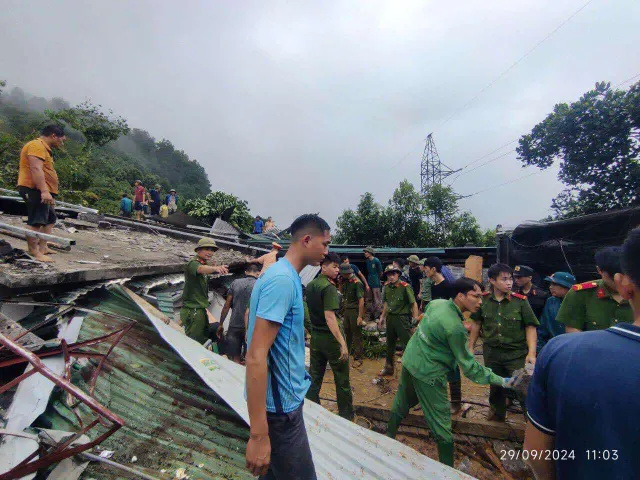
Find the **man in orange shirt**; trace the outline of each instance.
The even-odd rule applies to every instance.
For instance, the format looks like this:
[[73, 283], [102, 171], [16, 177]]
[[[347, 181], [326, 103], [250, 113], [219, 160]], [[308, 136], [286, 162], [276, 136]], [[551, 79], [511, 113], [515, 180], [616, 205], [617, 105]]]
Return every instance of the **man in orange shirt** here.
[[[58, 177], [54, 167], [54, 160], [52, 154], [52, 149], [61, 147], [65, 140], [65, 133], [62, 126], [50, 125], [43, 128], [40, 137], [27, 143], [22, 149], [20, 155], [18, 186], [18, 192], [27, 204], [28, 219], [27, 223], [30, 229], [42, 233], [51, 234], [56, 221], [55, 204], [55, 198], [58, 193]], [[46, 262], [54, 261], [47, 255], [55, 253], [48, 248], [46, 240], [39, 239], [34, 237], [27, 237], [29, 254], [38, 260]]]

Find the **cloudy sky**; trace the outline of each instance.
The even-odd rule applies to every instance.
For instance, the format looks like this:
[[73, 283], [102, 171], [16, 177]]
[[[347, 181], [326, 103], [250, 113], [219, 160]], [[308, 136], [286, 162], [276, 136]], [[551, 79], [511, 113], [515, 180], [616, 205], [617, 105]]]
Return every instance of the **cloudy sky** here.
[[[108, 107], [158, 138], [167, 138], [205, 166], [214, 189], [224, 190], [248, 200], [253, 212], [271, 216], [282, 226], [300, 213], [319, 212], [333, 224], [343, 209], [356, 207], [361, 194], [368, 190], [383, 204], [405, 177], [419, 187], [419, 167], [426, 134], [432, 132], [443, 163], [458, 169], [526, 133], [559, 102], [573, 101], [600, 79], [618, 84], [640, 72], [640, 3], [632, 0], [595, 0], [464, 109], [475, 95], [585, 4], [586, 0], [428, 1], [165, 1], [70, 1], [0, 0], [0, 77], [38, 96], [61, 96], [75, 104], [87, 98]], [[545, 217], [552, 198], [562, 189], [553, 171], [546, 171], [496, 189], [491, 189], [462, 201], [460, 206], [473, 212], [485, 228]], [[464, 196], [533, 173], [535, 169], [522, 169], [514, 152], [458, 178], [453, 187]], [[516, 147], [514, 143], [476, 163], [480, 164]]]

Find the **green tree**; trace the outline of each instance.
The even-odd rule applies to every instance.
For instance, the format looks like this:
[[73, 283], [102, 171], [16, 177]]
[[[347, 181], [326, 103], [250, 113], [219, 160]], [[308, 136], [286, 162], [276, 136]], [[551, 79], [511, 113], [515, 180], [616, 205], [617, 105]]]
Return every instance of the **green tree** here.
[[433, 226], [432, 231], [433, 236], [432, 240], [435, 245], [444, 246], [449, 246], [450, 242], [450, 235], [458, 210], [458, 197], [450, 186], [433, 185], [429, 190], [425, 196], [425, 207]]
[[394, 192], [383, 215], [385, 219], [382, 223], [386, 228], [385, 244], [394, 247], [418, 247], [432, 242], [433, 240], [430, 236], [430, 228], [424, 217], [425, 213], [425, 200], [410, 182], [404, 179]]
[[484, 243], [483, 233], [477, 220], [470, 212], [466, 211], [450, 220], [447, 244], [451, 246], [465, 246], [469, 244], [475, 246], [482, 246]]
[[609, 83], [601, 82], [596, 84], [594, 89], [586, 93], [577, 102], [557, 104], [551, 113], [528, 134], [521, 137], [517, 149], [520, 161], [526, 166], [534, 165], [544, 170], [559, 162], [559, 178], [567, 187], [553, 201], [551, 207], [557, 217], [569, 217], [612, 209], [627, 207], [638, 200], [638, 187], [640, 180], [640, 81], [626, 91], [612, 89]]
[[384, 241], [386, 229], [384, 223], [383, 207], [375, 201], [374, 196], [369, 192], [365, 192], [361, 197], [360, 201], [355, 211], [350, 209], [345, 210], [336, 221], [337, 230], [332, 242], [342, 244], [348, 243], [362, 245], [382, 245]]
[[207, 224], [212, 225], [216, 217], [221, 216], [223, 212], [229, 208], [233, 207], [233, 212], [228, 222], [243, 231], [248, 232], [252, 231], [253, 217], [250, 212], [247, 201], [241, 200], [234, 195], [219, 191], [215, 191], [203, 197], [189, 200], [185, 202], [184, 209], [187, 214], [195, 217]]

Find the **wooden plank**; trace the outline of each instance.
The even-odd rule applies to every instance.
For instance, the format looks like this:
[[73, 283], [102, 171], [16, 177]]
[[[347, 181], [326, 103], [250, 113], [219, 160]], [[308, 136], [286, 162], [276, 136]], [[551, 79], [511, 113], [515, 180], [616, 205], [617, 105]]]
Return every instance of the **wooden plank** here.
[[464, 276], [473, 279], [481, 283], [482, 283], [482, 278], [483, 258], [479, 256], [474, 255], [470, 255], [465, 262], [465, 269]]
[[[502, 440], [523, 441], [524, 437], [524, 426], [507, 423], [489, 421], [482, 419], [471, 419], [452, 417], [452, 429], [454, 433], [486, 437]], [[390, 415], [389, 410], [360, 405], [354, 405], [355, 413], [361, 416], [369, 418], [377, 421], [388, 422]], [[429, 429], [422, 415], [410, 414], [403, 420], [402, 425]]]

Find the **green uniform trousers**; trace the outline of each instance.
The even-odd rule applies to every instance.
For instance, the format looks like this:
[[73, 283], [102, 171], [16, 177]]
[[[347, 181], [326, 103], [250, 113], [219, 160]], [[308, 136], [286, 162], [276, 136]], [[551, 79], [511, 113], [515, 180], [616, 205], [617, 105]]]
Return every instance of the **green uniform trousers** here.
[[358, 309], [346, 308], [344, 311], [343, 323], [346, 340], [350, 354], [352, 354], [355, 359], [361, 359], [363, 352], [362, 336], [361, 327], [357, 325]]
[[208, 317], [205, 308], [195, 308], [183, 307], [180, 312], [180, 318], [185, 330], [185, 334], [189, 337], [203, 344], [209, 339], [209, 326]]
[[409, 314], [388, 314], [386, 321], [386, 331], [387, 353], [386, 363], [393, 368], [396, 345], [398, 339], [406, 346], [412, 334], [409, 318]]
[[435, 437], [437, 442], [440, 462], [453, 467], [453, 439], [450, 406], [447, 394], [447, 383], [446, 378], [438, 378], [429, 383], [417, 379], [403, 366], [400, 382], [391, 410], [387, 431], [387, 436], [394, 438], [401, 422], [408, 414], [411, 409], [419, 403], [421, 407], [426, 422]]
[[[497, 347], [490, 347], [484, 344], [483, 349], [484, 364], [496, 374], [503, 377], [510, 377], [514, 371], [524, 367], [527, 350], [520, 350], [504, 349]], [[525, 409], [524, 396], [515, 392], [496, 385], [490, 385], [489, 403], [498, 418], [502, 419], [506, 418], [506, 397], [515, 398], [519, 399]]]
[[331, 332], [314, 329], [311, 336], [310, 363], [310, 374], [312, 383], [307, 393], [306, 398], [319, 404], [320, 400], [319, 396], [325, 374], [327, 362], [330, 364], [334, 377], [339, 415], [351, 421], [354, 417], [352, 391], [350, 386], [349, 373], [349, 360], [340, 361], [340, 345]]
[[449, 385], [450, 397], [451, 403], [460, 405], [462, 401], [461, 396], [461, 374], [458, 365], [456, 365], [455, 368], [447, 377]]

